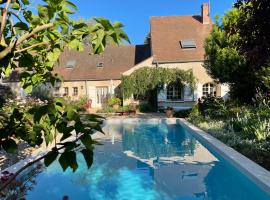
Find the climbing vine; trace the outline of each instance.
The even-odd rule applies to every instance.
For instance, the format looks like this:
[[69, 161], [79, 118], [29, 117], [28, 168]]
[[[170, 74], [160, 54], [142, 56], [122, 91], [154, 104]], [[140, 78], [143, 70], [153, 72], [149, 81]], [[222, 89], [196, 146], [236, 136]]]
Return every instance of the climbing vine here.
[[187, 71], [179, 69], [163, 68], [143, 67], [133, 72], [131, 75], [127, 76], [122, 76], [122, 84], [123, 94], [124, 98], [128, 98], [132, 96], [132, 94], [135, 95], [145, 95], [150, 91], [154, 89], [161, 89], [165, 83], [166, 84], [167, 84], [176, 82], [182, 85], [187, 85], [194, 89], [196, 84], [196, 80], [191, 69]]

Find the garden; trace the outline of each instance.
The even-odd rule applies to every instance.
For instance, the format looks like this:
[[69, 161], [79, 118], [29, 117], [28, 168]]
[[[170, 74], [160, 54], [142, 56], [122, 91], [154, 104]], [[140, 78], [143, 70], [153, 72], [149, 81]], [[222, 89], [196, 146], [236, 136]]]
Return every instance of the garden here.
[[226, 101], [220, 98], [210, 96], [203, 99], [202, 103], [196, 105], [190, 110], [176, 112], [174, 116], [185, 118], [192, 123], [239, 152], [270, 171], [270, 158], [269, 154], [270, 150], [270, 103], [260, 99], [256, 100], [253, 105], [248, 104], [244, 105], [238, 102], [230, 100]]

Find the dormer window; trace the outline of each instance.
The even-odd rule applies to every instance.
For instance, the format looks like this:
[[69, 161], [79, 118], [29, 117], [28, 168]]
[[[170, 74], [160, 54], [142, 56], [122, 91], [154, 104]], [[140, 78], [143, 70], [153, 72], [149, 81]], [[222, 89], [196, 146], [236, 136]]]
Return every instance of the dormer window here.
[[180, 40], [180, 44], [182, 49], [195, 49], [197, 47], [195, 41], [190, 39], [185, 39], [187, 40]]
[[68, 62], [67, 60], [66, 67], [67, 68], [74, 68], [76, 64], [76, 60], [69, 60]]
[[97, 66], [97, 68], [103, 68], [103, 63], [101, 62], [99, 62]]

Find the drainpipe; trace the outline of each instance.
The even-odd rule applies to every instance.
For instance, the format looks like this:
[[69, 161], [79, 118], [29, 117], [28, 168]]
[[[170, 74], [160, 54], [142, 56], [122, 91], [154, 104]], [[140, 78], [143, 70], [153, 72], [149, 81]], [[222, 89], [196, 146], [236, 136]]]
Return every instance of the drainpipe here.
[[85, 80], [85, 86], [86, 94], [87, 100], [89, 98], [88, 93], [87, 80]]

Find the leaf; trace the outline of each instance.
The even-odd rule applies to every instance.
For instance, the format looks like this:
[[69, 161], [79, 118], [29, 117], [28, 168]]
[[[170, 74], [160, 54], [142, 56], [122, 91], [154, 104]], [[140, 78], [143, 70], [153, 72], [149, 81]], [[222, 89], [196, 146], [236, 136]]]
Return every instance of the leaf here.
[[73, 173], [74, 172], [77, 170], [78, 166], [76, 158], [76, 153], [72, 151], [68, 151], [70, 152], [65, 152], [60, 156], [59, 161], [60, 164], [64, 171], [69, 167], [73, 169]]
[[50, 151], [52, 152], [49, 152], [46, 156], [44, 160], [45, 166], [47, 167], [54, 161], [55, 161], [58, 155], [58, 152], [54, 151]]
[[76, 5], [69, 1], [66, 1], [66, 4], [70, 7], [77, 11], [78, 9]]
[[65, 153], [65, 152], [60, 156], [59, 160], [58, 160], [64, 172], [68, 167], [69, 165], [68, 162], [67, 157]]
[[20, 29], [20, 30], [24, 30], [27, 31], [28, 29], [28, 25], [26, 23], [22, 22], [16, 22], [18, 23], [14, 24], [14, 27], [16, 27]]
[[2, 141], [2, 146], [5, 151], [9, 153], [16, 153], [18, 147], [17, 146], [16, 142], [14, 140], [10, 139], [5, 139], [7, 140]]
[[29, 5], [29, 0], [22, 0], [23, 4], [25, 5]]
[[56, 48], [52, 51], [54, 52], [49, 52], [47, 55], [47, 59], [52, 62], [53, 62], [57, 61], [61, 53], [60, 49]]
[[25, 89], [24, 87], [24, 91], [29, 94], [31, 93], [33, 89], [33, 85], [28, 85]]
[[81, 141], [86, 148], [88, 149], [92, 149], [93, 148], [92, 144], [93, 144], [91, 136], [87, 134], [85, 134], [81, 137]]
[[20, 5], [20, 4], [16, 2], [12, 4], [11, 8], [15, 10], [19, 10], [21, 6]]
[[92, 166], [93, 162], [93, 151], [89, 149], [83, 149], [81, 152], [83, 155], [87, 165], [88, 169]]

